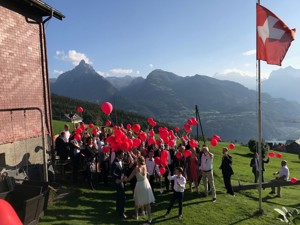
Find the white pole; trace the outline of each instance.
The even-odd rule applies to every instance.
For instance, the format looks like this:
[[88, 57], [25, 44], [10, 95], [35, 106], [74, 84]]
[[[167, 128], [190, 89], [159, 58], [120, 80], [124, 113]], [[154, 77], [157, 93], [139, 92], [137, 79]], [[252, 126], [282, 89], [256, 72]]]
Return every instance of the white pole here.
[[[261, 70], [260, 61], [259, 59], [257, 63], [258, 71], [258, 145], [259, 163], [259, 183], [258, 187], [259, 201], [259, 211], [262, 212], [262, 130], [261, 111]], [[258, 0], [258, 4], [260, 4], [260, 0]], [[256, 46], [257, 44], [257, 38], [256, 40]], [[257, 24], [256, 26], [256, 31], [257, 29]]]

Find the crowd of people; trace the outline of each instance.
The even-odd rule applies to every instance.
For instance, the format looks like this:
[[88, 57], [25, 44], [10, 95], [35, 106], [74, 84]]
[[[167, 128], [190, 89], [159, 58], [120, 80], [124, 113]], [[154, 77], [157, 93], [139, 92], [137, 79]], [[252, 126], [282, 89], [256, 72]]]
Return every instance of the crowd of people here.
[[[91, 126], [92, 132], [82, 123], [75, 125], [74, 131], [70, 132], [69, 126], [65, 125], [64, 129], [56, 140], [56, 153], [60, 160], [70, 160], [72, 167], [72, 180], [74, 184], [78, 184], [80, 179], [84, 179], [92, 190], [96, 188], [95, 180], [100, 181], [107, 185], [111, 182], [116, 187], [116, 212], [120, 218], [126, 219], [127, 216], [124, 211], [125, 203], [125, 187], [132, 190], [135, 206], [135, 212], [134, 217], [138, 219], [140, 213], [144, 214], [147, 213], [148, 219], [148, 223], [152, 223], [151, 212], [151, 204], [155, 202], [154, 188], [159, 188], [161, 192], [165, 192], [174, 191], [169, 206], [164, 217], [168, 217], [175, 201], [179, 201], [178, 218], [182, 219], [182, 205], [186, 182], [188, 183], [190, 192], [194, 191], [205, 196], [211, 195], [212, 202], [216, 202], [217, 198], [216, 193], [216, 188], [214, 182], [213, 163], [214, 155], [206, 144], [200, 147], [193, 144], [187, 135], [180, 137], [173, 133], [174, 140], [174, 144], [167, 143], [158, 136], [158, 141], [150, 141], [154, 133], [153, 129], [150, 129], [145, 132], [146, 137], [142, 137], [139, 133], [125, 127], [104, 128], [98, 129]], [[228, 149], [224, 147], [222, 159], [219, 169], [221, 169], [227, 194], [231, 196], [235, 196], [231, 183], [231, 176], [233, 175], [232, 162], [232, 158], [228, 153]], [[258, 178], [257, 168], [258, 162], [255, 157], [251, 161], [250, 166], [252, 167], [256, 183]], [[161, 155], [164, 150], [168, 152], [165, 162], [159, 161]], [[199, 193], [199, 185], [201, 181], [204, 185], [204, 193]], [[286, 175], [281, 179], [287, 179], [288, 175], [286, 169], [279, 172]], [[118, 139], [130, 144], [125, 145], [118, 143]], [[280, 195], [280, 188], [277, 193]], [[275, 193], [273, 189], [271, 193]], [[269, 161], [262, 161], [266, 163]]]

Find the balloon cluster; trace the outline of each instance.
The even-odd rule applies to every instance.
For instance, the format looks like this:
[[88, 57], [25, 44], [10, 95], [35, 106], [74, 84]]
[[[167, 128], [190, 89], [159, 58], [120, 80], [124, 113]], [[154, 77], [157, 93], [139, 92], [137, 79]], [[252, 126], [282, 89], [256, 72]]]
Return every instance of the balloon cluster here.
[[282, 158], [282, 154], [280, 153], [275, 154], [274, 152], [270, 152], [269, 151], [268, 156], [272, 158], [274, 157], [278, 158]]
[[158, 124], [152, 119], [154, 118], [148, 118], [148, 123], [153, 127], [154, 127]]
[[163, 150], [162, 152], [161, 150], [161, 154], [160, 157], [155, 157], [154, 161], [156, 165], [159, 165], [160, 166], [159, 171], [161, 175], [164, 175], [166, 171], [166, 168], [168, 164], [169, 151], [165, 150]]

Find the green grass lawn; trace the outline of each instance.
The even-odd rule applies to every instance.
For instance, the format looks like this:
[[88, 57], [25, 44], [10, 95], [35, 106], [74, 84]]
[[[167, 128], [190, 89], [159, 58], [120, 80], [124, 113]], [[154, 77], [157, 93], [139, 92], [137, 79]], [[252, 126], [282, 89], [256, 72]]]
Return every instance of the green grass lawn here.
[[70, 128], [71, 131], [74, 130], [73, 123], [69, 122], [60, 121], [56, 120], [52, 120], [53, 126], [53, 134], [56, 135], [54, 134], [59, 134], [63, 131], [65, 123], [66, 124], [68, 124]]
[[[215, 154], [214, 165], [215, 183], [217, 191], [217, 202], [213, 203], [210, 197], [202, 197], [195, 193], [190, 193], [187, 188], [184, 198], [183, 218], [180, 222], [177, 218], [178, 209], [176, 204], [171, 212], [170, 217], [166, 219], [163, 217], [171, 197], [171, 193], [166, 193], [160, 194], [157, 188], [155, 193], [156, 199], [156, 204], [152, 206], [153, 216], [153, 224], [164, 224], [168, 225], [179, 224], [202, 224], [206, 225], [247, 224], [251, 225], [272, 224], [280, 224], [282, 223], [274, 218], [274, 208], [284, 206], [288, 208], [300, 208], [300, 186], [283, 187], [282, 190], [281, 198], [276, 198], [268, 194], [271, 189], [267, 189], [262, 192], [264, 214], [260, 216], [256, 214], [258, 207], [258, 190], [243, 191], [236, 194], [236, 198], [226, 195], [221, 172], [219, 168], [222, 156], [221, 150], [223, 146], [227, 146], [229, 143], [219, 143], [217, 147], [212, 147], [211, 151]], [[147, 217], [140, 217], [139, 221], [130, 218], [124, 222], [117, 217], [115, 211], [115, 192], [113, 187], [103, 187], [101, 184], [96, 191], [91, 191], [83, 184], [79, 187], [65, 186], [72, 192], [69, 196], [50, 205], [44, 216], [41, 220], [40, 225], [93, 224], [143, 224]], [[233, 158], [233, 168], [235, 173], [232, 178], [233, 185], [237, 185], [239, 179], [241, 183], [251, 183], [253, 179], [253, 175], [249, 166], [251, 157], [248, 148], [237, 145], [234, 150], [230, 150], [230, 154]], [[299, 177], [300, 169], [300, 161], [297, 155], [283, 153], [283, 159], [288, 160], [288, 166], [290, 169], [290, 177]], [[272, 173], [279, 170], [281, 159], [271, 158], [269, 163], [265, 165], [265, 182], [273, 178]], [[133, 215], [134, 205], [131, 192], [128, 186], [126, 205], [126, 212], [129, 216]], [[199, 190], [204, 191], [202, 182]]]

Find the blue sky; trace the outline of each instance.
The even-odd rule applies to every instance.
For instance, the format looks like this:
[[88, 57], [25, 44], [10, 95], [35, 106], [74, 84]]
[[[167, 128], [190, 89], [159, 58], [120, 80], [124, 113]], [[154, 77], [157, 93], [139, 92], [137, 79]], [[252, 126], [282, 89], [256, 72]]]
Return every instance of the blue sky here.
[[[61, 1], [47, 0], [45, 2], [63, 13], [67, 17], [61, 21], [52, 18], [46, 25], [48, 58], [50, 77], [56, 77], [61, 73], [73, 69], [82, 58], [91, 64], [96, 71], [105, 76], [121, 76], [126, 74], [134, 76], [141, 76], [146, 77], [153, 69], [162, 69], [183, 76], [189, 76], [197, 74], [213, 76], [215, 74], [228, 74], [235, 72], [255, 78], [256, 70], [255, 50], [255, 11], [256, 1], [252, 0], [184, 0], [65, 0]], [[291, 28], [297, 28], [296, 36], [282, 64], [283, 68], [289, 66], [300, 69], [300, 38], [298, 39], [300, 28], [300, 0], [265, 0], [260, 3], [271, 10]], [[277, 70], [281, 67], [268, 65], [262, 61], [262, 78], [267, 78], [272, 70]]]

